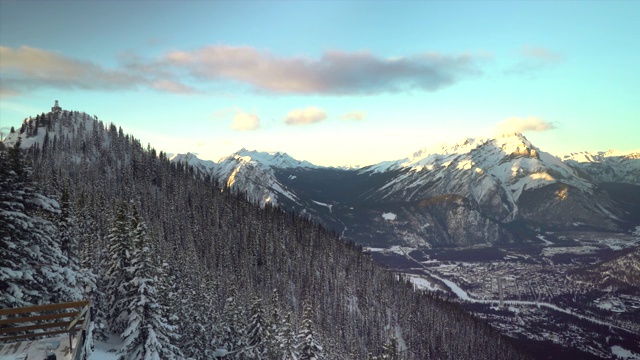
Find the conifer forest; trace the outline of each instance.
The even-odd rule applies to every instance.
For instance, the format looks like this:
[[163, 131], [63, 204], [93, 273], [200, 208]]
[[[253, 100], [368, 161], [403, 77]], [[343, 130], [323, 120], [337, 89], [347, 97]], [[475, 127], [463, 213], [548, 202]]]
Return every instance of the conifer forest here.
[[433, 293], [416, 290], [407, 278], [379, 267], [355, 244], [342, 241], [339, 235], [301, 216], [269, 205], [261, 208], [207, 176], [201, 176], [189, 166], [169, 161], [166, 154], [142, 143], [117, 127], [82, 112], [61, 110], [26, 119], [20, 128], [12, 129], [15, 143], [0, 142], [0, 308], [89, 299], [93, 303], [93, 339], [103, 339], [112, 333], [124, 341], [119, 359], [433, 359], [518, 359], [526, 357], [486, 323]]

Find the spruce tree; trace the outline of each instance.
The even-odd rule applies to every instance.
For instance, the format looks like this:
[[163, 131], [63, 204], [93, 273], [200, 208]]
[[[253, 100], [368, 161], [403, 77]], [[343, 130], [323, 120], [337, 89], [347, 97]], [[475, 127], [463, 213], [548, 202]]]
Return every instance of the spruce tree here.
[[276, 359], [283, 360], [293, 360], [298, 359], [299, 355], [297, 349], [296, 339], [294, 331], [292, 327], [291, 316], [291, 312], [288, 312], [286, 316], [282, 319], [276, 339], [278, 343], [278, 351]]
[[61, 251], [58, 239], [58, 228], [56, 224], [60, 211], [58, 202], [40, 193], [36, 183], [32, 181], [31, 170], [23, 162], [19, 140], [12, 149], [0, 151], [0, 308], [6, 308], [53, 302], [77, 300], [81, 298], [82, 289], [76, 286], [75, 273], [65, 270], [66, 258]]
[[127, 360], [148, 359], [152, 360], [169, 359], [179, 359], [183, 357], [179, 349], [171, 343], [169, 333], [173, 332], [174, 327], [170, 326], [162, 315], [162, 309], [157, 300], [156, 278], [159, 271], [153, 265], [153, 260], [149, 244], [146, 224], [137, 218], [137, 211], [134, 210], [132, 221], [135, 226], [132, 232], [133, 244], [133, 250], [130, 269], [126, 269], [131, 273], [129, 285], [125, 287], [131, 291], [127, 297], [128, 304], [127, 308], [128, 312], [127, 326], [121, 336], [124, 342], [120, 353], [119, 360]]
[[269, 331], [266, 318], [262, 307], [262, 303], [259, 297], [255, 296], [253, 299], [250, 310], [250, 316], [249, 325], [247, 333], [248, 344], [251, 349], [250, 352], [251, 356], [255, 358], [262, 358], [265, 356], [267, 349], [267, 340]]
[[127, 291], [126, 287], [130, 282], [129, 269], [131, 258], [131, 244], [130, 233], [127, 218], [127, 209], [124, 202], [120, 202], [117, 206], [114, 220], [107, 236], [109, 254], [107, 268], [105, 275], [106, 285], [105, 291], [107, 299], [106, 304], [109, 310], [108, 317], [109, 326], [112, 332], [121, 333], [125, 328], [128, 316], [128, 303], [126, 300]]
[[313, 315], [313, 310], [311, 306], [307, 304], [305, 306], [303, 318], [302, 328], [298, 335], [299, 360], [317, 360], [324, 359], [324, 354], [322, 346], [317, 342], [317, 335], [314, 330]]

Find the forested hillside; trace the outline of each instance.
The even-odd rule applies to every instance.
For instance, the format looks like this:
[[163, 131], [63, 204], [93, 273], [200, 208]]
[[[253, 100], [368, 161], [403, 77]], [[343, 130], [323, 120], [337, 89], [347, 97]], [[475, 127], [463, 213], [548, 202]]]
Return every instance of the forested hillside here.
[[408, 281], [378, 267], [355, 245], [343, 242], [337, 235], [301, 217], [270, 206], [261, 209], [225, 188], [221, 191], [213, 179], [194, 176], [193, 168], [167, 160], [167, 155], [141, 143], [112, 124], [107, 125], [81, 112], [57, 111], [28, 119], [0, 145], [0, 242], [0, 307], [12, 307], [89, 297], [97, 309], [95, 337], [111, 331], [124, 339], [123, 359], [139, 359], [144, 357], [209, 359], [228, 350], [227, 359], [516, 359], [524, 357], [484, 322], [463, 312], [457, 305], [416, 290]]

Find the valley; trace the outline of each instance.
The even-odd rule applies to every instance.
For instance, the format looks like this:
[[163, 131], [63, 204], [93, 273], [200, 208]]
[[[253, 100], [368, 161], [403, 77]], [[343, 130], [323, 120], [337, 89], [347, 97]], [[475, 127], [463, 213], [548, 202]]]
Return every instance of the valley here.
[[635, 250], [640, 243], [640, 236], [622, 233], [612, 234], [592, 232], [564, 232], [540, 235], [542, 244], [516, 247], [488, 247], [468, 249], [418, 249], [406, 247], [378, 248], [366, 248], [373, 258], [393, 271], [407, 276], [417, 289], [440, 293], [458, 303], [467, 310], [488, 321], [502, 333], [517, 340], [519, 345], [530, 350], [538, 358], [559, 358], [570, 356], [574, 358], [616, 358], [621, 349], [625, 349], [635, 356], [640, 355], [640, 288], [637, 282], [623, 286], [602, 288], [580, 279], [580, 269], [602, 263]]
[[407, 278], [415, 288], [452, 300], [467, 311], [486, 320], [495, 328], [539, 359], [593, 359], [640, 358], [640, 185], [637, 178], [640, 162], [638, 152], [623, 153], [619, 152], [577, 153], [558, 158], [536, 147], [521, 134], [515, 133], [488, 139], [467, 139], [460, 143], [418, 151], [406, 158], [357, 169], [325, 168], [296, 160], [283, 153], [264, 153], [242, 150], [215, 163], [181, 155], [172, 160], [190, 164], [202, 174], [214, 174], [230, 189], [244, 192], [254, 203], [276, 205], [303, 215], [336, 231], [343, 240], [357, 244], [377, 263]]

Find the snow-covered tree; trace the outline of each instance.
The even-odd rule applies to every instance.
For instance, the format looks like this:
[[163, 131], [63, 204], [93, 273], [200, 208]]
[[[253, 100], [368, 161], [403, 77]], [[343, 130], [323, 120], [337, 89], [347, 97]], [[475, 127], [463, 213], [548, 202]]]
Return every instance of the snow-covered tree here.
[[249, 327], [247, 333], [248, 344], [250, 348], [250, 356], [260, 359], [264, 357], [267, 351], [267, 339], [269, 335], [269, 331], [267, 321], [263, 310], [261, 298], [255, 296], [252, 301], [250, 311]]
[[129, 224], [127, 220], [127, 209], [124, 202], [121, 202], [117, 205], [115, 217], [113, 224], [107, 236], [107, 240], [109, 249], [108, 268], [105, 274], [106, 284], [105, 292], [107, 297], [106, 305], [109, 310], [108, 317], [110, 329], [117, 333], [121, 333], [125, 328], [128, 316], [128, 307], [129, 302], [126, 298], [127, 294], [126, 286], [130, 284], [130, 275], [129, 268], [131, 260], [131, 241], [130, 237]]
[[278, 342], [278, 349], [277, 356], [273, 358], [281, 360], [294, 360], [298, 359], [299, 355], [298, 354], [295, 333], [292, 327], [291, 316], [291, 312], [288, 312], [286, 316], [283, 318], [279, 327], [279, 331], [276, 337], [276, 341]]
[[220, 324], [222, 346], [220, 347], [234, 352], [234, 356], [240, 358], [248, 347], [245, 329], [246, 329], [245, 312], [243, 305], [237, 302], [235, 289], [231, 289], [231, 293], [227, 298], [225, 302], [222, 320]]
[[170, 359], [179, 359], [183, 357], [181, 351], [171, 343], [169, 333], [174, 332], [174, 327], [170, 326], [162, 315], [162, 309], [157, 300], [156, 282], [158, 270], [153, 265], [153, 257], [150, 250], [146, 224], [137, 218], [137, 211], [134, 211], [133, 223], [135, 227], [132, 232], [133, 244], [133, 250], [130, 268], [128, 270], [131, 274], [130, 284], [126, 288], [133, 292], [126, 297], [129, 303], [127, 308], [128, 312], [127, 327], [121, 336], [124, 342], [119, 359], [124, 360], [130, 360], [147, 359], [151, 360]]
[[67, 258], [62, 253], [58, 239], [58, 229], [55, 222], [60, 213], [59, 203], [39, 192], [36, 185], [31, 179], [31, 170], [23, 164], [19, 140], [11, 150], [0, 150], [0, 307], [6, 308], [51, 302], [77, 300], [81, 298], [82, 290], [74, 286], [77, 274], [66, 269]]
[[298, 338], [299, 360], [319, 360], [324, 358], [324, 354], [322, 346], [318, 343], [316, 333], [315, 335], [313, 320], [313, 310], [311, 306], [307, 304], [305, 307], [302, 325], [302, 328], [298, 334]]
[[385, 344], [383, 349], [383, 353], [381, 357], [381, 360], [397, 360], [399, 359], [398, 354], [398, 344], [397, 340], [395, 336], [393, 336], [389, 341], [389, 342]]

